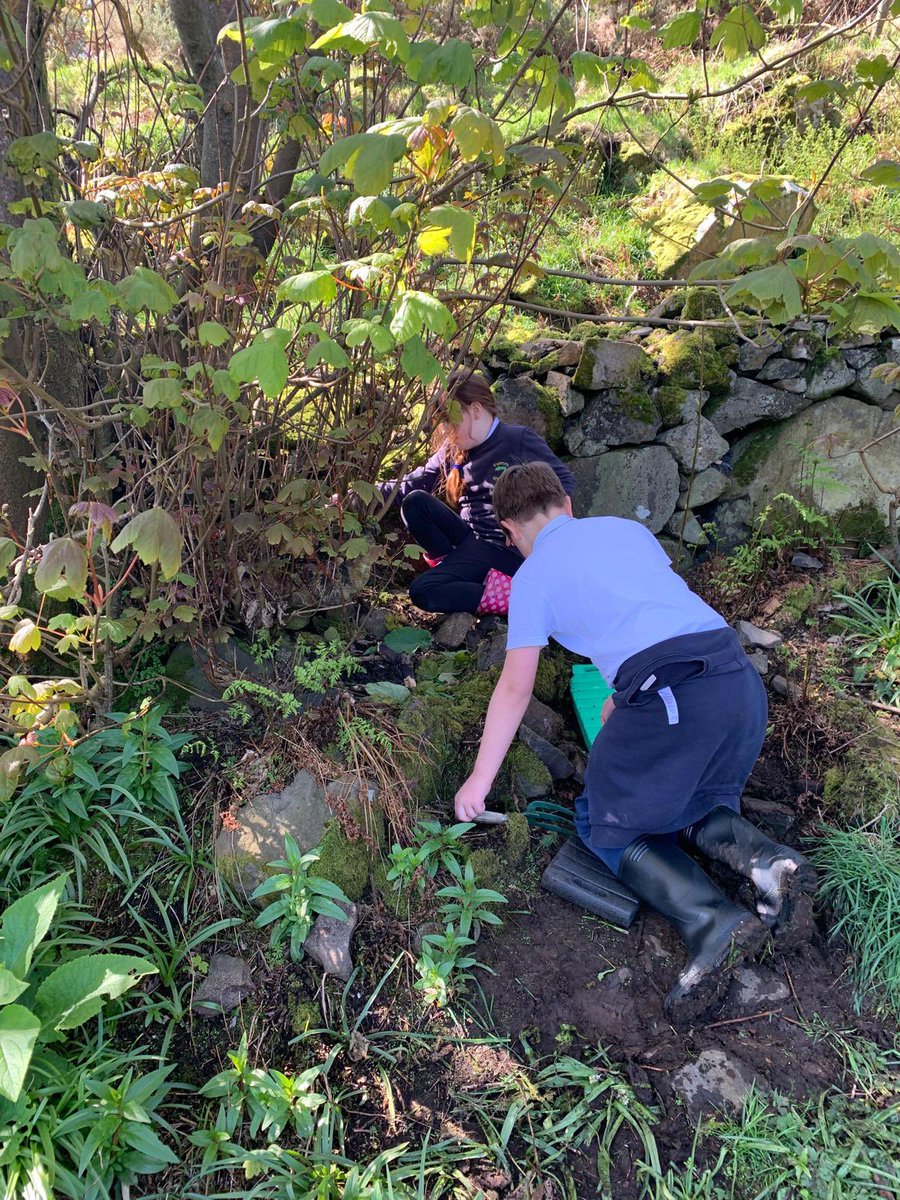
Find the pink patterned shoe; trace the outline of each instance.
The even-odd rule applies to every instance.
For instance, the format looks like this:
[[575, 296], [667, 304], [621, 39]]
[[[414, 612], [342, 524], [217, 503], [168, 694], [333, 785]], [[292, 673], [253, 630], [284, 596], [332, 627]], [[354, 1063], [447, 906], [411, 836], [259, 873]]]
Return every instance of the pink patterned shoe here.
[[506, 615], [508, 611], [512, 578], [492, 567], [484, 580], [484, 591], [476, 615]]
[[443, 561], [445, 556], [435, 557], [431, 557], [423, 552], [423, 558], [427, 565], [431, 568], [438, 566]]

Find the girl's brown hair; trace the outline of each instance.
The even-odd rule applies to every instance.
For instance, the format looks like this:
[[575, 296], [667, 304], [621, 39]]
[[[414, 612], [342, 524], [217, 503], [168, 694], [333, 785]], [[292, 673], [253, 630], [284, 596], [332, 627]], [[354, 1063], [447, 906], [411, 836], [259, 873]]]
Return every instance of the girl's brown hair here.
[[435, 432], [434, 450], [444, 447], [446, 451], [444, 466], [446, 496], [453, 505], [457, 504], [464, 489], [462, 468], [467, 460], [467, 452], [462, 451], [455, 443], [452, 424], [458, 422], [462, 410], [478, 403], [493, 416], [496, 416], [496, 402], [488, 382], [482, 374], [466, 369], [458, 369], [451, 374], [437, 410], [439, 423]]

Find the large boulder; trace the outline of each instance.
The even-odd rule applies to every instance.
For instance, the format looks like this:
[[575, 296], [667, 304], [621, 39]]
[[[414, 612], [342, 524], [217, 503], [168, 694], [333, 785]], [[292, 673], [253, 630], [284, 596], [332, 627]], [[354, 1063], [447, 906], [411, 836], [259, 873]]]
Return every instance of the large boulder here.
[[584, 343], [580, 359], [573, 378], [574, 388], [584, 391], [594, 391], [612, 388], [623, 388], [640, 387], [644, 381], [656, 376], [656, 367], [642, 348], [635, 343], [601, 338], [588, 338]]
[[776, 388], [748, 377], [736, 376], [732, 381], [726, 399], [707, 414], [715, 429], [722, 435], [748, 427], [764, 420], [783, 420], [801, 411], [811, 403], [808, 393], [796, 394], [780, 388]]
[[[695, 179], [684, 180], [688, 187], [675, 180], [669, 180], [656, 192], [636, 207], [639, 216], [648, 227], [650, 252], [661, 275], [670, 278], [685, 278], [695, 266], [713, 258], [731, 243], [739, 239], [760, 237], [771, 228], [777, 233], [785, 231], [791, 218], [810, 194], [791, 179], [784, 177], [777, 181], [777, 190], [773, 196], [773, 181], [731, 176], [732, 190], [718, 201], [715, 207], [698, 200], [692, 190], [701, 182]], [[815, 205], [807, 204], [796, 232], [807, 233], [815, 216]], [[764, 185], [766, 190], [763, 206], [755, 197]]]
[[679, 494], [679, 478], [677, 462], [667, 448], [660, 445], [647, 445], [631, 449], [615, 450], [595, 457], [575, 459], [570, 465], [576, 479], [574, 506], [576, 516], [613, 515], [638, 520], [654, 533], [660, 532], [675, 510]]
[[601, 392], [588, 401], [584, 411], [578, 418], [568, 423], [564, 442], [571, 453], [583, 457], [595, 456], [612, 447], [653, 442], [662, 424], [657, 408], [645, 390], [625, 391], [610, 390]]
[[543, 386], [527, 376], [506, 376], [495, 383], [492, 389], [497, 407], [497, 414], [501, 420], [533, 429], [556, 451], [562, 448], [563, 410], [560, 396], [557, 391]]
[[[822, 512], [834, 514], [863, 507], [877, 510], [886, 519], [890, 492], [900, 488], [900, 418], [849, 396], [835, 396], [819, 402], [776, 427], [749, 435], [734, 446], [732, 453], [734, 475], [757, 509], [781, 492], [800, 493], [811, 498]], [[858, 451], [893, 430], [898, 432], [866, 450], [866, 460], [869, 470], [887, 492], [876, 486], [862, 462]]]

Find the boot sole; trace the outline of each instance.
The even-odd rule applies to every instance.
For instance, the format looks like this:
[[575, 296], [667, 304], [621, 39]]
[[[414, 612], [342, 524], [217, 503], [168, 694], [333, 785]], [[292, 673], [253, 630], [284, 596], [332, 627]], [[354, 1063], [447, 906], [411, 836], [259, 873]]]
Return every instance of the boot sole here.
[[732, 931], [730, 939], [721, 952], [703, 971], [684, 994], [678, 992], [680, 980], [664, 999], [664, 1008], [666, 1015], [673, 1025], [684, 1026], [704, 1015], [711, 1007], [723, 999], [730, 983], [733, 970], [747, 960], [757, 956], [768, 941], [770, 931], [757, 918], [748, 914], [747, 919], [740, 922]]

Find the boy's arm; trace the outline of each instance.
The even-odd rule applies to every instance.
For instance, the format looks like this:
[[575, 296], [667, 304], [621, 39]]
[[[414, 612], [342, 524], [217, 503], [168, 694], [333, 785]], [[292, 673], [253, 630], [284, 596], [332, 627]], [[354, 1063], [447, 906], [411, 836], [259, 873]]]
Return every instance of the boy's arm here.
[[484, 811], [486, 797], [520, 725], [532, 694], [540, 652], [540, 646], [513, 649], [507, 652], [503, 670], [490, 700], [479, 751], [472, 773], [455, 795], [455, 812], [458, 820], [467, 821]]

